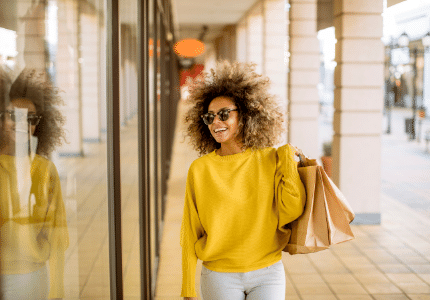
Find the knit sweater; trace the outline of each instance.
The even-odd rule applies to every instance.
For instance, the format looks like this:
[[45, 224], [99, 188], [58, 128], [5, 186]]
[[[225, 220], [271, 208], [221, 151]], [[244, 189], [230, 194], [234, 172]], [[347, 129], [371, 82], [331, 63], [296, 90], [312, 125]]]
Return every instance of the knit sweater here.
[[282, 249], [286, 247], [288, 231], [282, 227], [298, 218], [303, 212], [305, 201], [305, 190], [298, 173], [293, 150], [290, 146], [286, 145], [277, 149], [271, 148], [256, 150], [247, 149], [244, 153], [224, 156], [219, 156], [214, 151], [195, 160], [190, 166], [187, 178], [183, 219], [181, 229], [182, 263], [182, 297], [196, 297], [195, 282], [197, 259], [202, 260], [205, 267], [213, 271], [222, 272], [248, 272], [269, 266], [282, 259]]
[[64, 253], [69, 244], [69, 240], [64, 203], [62, 197], [60, 181], [55, 165], [50, 161], [36, 154], [30, 164], [30, 159], [18, 158], [6, 155], [0, 155], [0, 205], [1, 265], [0, 274], [24, 274], [36, 271], [45, 266], [49, 260], [50, 285], [49, 298], [64, 298]]

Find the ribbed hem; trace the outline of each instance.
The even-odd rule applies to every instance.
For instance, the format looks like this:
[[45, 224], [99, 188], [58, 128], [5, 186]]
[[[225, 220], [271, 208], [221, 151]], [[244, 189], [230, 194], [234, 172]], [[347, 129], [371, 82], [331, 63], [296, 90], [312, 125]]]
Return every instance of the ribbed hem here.
[[216, 155], [216, 150], [215, 150], [207, 155], [212, 159], [219, 161], [234, 161], [249, 157], [252, 153], [252, 152], [251, 148], [247, 148], [244, 152], [239, 153], [230, 155], [221, 156], [217, 154]]

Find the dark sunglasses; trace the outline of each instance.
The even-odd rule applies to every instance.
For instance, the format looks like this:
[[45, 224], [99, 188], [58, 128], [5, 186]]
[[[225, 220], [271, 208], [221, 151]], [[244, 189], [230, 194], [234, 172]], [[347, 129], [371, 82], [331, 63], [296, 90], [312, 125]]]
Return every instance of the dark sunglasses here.
[[[27, 115], [27, 122], [31, 125], [35, 126], [39, 124], [40, 120], [42, 117], [37, 115], [29, 114], [31, 115]], [[10, 119], [14, 122], [16, 122], [17, 117], [14, 111], [6, 110], [7, 111], [0, 112], [0, 117], [3, 119], [5, 115], [9, 115]]]
[[236, 109], [222, 109], [215, 114], [210, 112], [209, 112], [205, 114], [201, 115], [201, 117], [206, 125], [208, 125], [212, 124], [216, 116], [217, 115], [218, 115], [220, 120], [223, 121], [225, 121], [229, 119], [230, 113], [232, 111], [238, 111], [237, 107]]

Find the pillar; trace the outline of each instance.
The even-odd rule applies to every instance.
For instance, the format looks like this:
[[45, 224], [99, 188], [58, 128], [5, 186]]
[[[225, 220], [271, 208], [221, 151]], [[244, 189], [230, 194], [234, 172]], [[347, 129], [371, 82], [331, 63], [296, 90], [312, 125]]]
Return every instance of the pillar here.
[[[281, 108], [285, 111], [287, 111], [288, 96], [287, 95], [287, 77], [288, 63], [288, 20], [286, 12], [285, 0], [265, 0], [263, 3], [263, 26], [264, 31], [263, 44], [263, 74], [269, 77], [271, 81], [270, 93], [275, 95], [279, 99]], [[285, 134], [280, 142], [282, 145], [287, 142]]]
[[247, 25], [246, 18], [243, 18], [238, 24], [236, 28], [236, 60], [240, 62], [246, 62], [247, 60], [247, 31], [246, 27]]
[[98, 28], [99, 24], [98, 15], [96, 8], [86, 2], [82, 2], [79, 21], [81, 30], [79, 32], [80, 45], [79, 54], [81, 95], [82, 101], [82, 137], [84, 142], [99, 142], [100, 138], [99, 86], [100, 82], [99, 69]]
[[82, 128], [81, 101], [79, 55], [79, 34], [80, 28], [78, 20], [80, 19], [78, 2], [73, 0], [57, 1], [58, 9], [58, 39], [56, 63], [56, 83], [59, 89], [64, 92], [61, 95], [64, 101], [65, 105], [61, 107], [62, 112], [66, 119], [65, 129], [67, 142], [62, 145], [58, 151], [61, 156], [82, 156]]
[[319, 153], [318, 148], [318, 131], [319, 101], [317, 87], [319, 80], [319, 45], [317, 37], [317, 0], [290, 0], [289, 29], [290, 68], [288, 82], [288, 93], [289, 97], [288, 112], [288, 142], [302, 149], [304, 153], [311, 157], [317, 157]]
[[258, 2], [250, 11], [247, 17], [247, 44], [246, 48], [247, 52], [247, 61], [252, 63], [256, 63], [256, 72], [260, 74], [263, 72], [263, 49], [264, 51], [263, 42], [263, 7], [262, 2]]
[[25, 68], [30, 68], [35, 69], [40, 72], [44, 72], [46, 67], [45, 36], [46, 30], [45, 22], [46, 4], [43, 2], [17, 1], [17, 18], [18, 22], [17, 31], [17, 50], [18, 54], [16, 58], [16, 66], [15, 71], [19, 72]]
[[383, 0], [352, 1], [348, 0], [334, 0], [334, 16], [335, 32], [337, 41], [336, 48], [335, 88], [334, 105], [335, 110], [333, 124], [334, 128], [333, 147], [333, 179], [348, 200], [356, 214], [356, 223], [367, 224], [380, 224], [381, 159], [381, 130], [383, 99], [383, 72], [384, 50], [381, 39], [383, 24], [381, 13], [383, 9]]

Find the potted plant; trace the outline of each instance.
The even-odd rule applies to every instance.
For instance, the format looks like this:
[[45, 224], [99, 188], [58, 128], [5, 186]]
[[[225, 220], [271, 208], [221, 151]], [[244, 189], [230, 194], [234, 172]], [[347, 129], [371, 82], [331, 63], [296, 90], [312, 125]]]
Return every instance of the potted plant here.
[[331, 158], [332, 152], [332, 141], [328, 141], [324, 143], [323, 144], [323, 155], [321, 158], [321, 162], [322, 160], [323, 167], [328, 176], [331, 177], [332, 173], [332, 156]]

